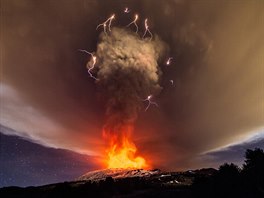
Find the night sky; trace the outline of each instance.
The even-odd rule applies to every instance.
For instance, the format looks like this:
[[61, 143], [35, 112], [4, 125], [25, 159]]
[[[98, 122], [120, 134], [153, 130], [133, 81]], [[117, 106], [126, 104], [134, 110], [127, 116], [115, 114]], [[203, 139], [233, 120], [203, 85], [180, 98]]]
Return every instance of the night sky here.
[[[264, 2], [259, 0], [224, 1], [154, 0], [109, 0], [103, 3], [98, 0], [49, 0], [45, 1], [35, 0], [1, 0], [1, 32], [0, 119], [0, 186], [18, 185], [23, 186], [44, 184], [74, 179], [87, 171], [102, 168], [96, 161], [101, 157], [106, 144], [102, 139], [102, 131], [106, 118], [106, 104], [102, 96], [102, 91], [88, 74], [86, 65], [90, 57], [77, 49], [85, 49], [91, 52], [98, 50], [102, 29], [96, 30], [96, 26], [113, 14], [117, 15], [111, 26], [133, 32], [133, 27], [125, 28], [138, 13], [139, 36], [144, 32], [144, 19], [148, 18], [150, 31], [164, 43], [164, 49], [159, 61], [159, 80], [160, 92], [153, 98], [159, 107], [153, 106], [144, 112], [145, 103], [142, 103], [135, 124], [133, 139], [141, 155], [148, 157], [154, 167], [169, 170], [184, 170], [205, 167], [216, 167], [225, 162], [234, 162], [241, 165], [246, 148], [263, 147], [264, 133], [264, 63], [263, 59], [264, 49]], [[166, 61], [169, 57], [173, 57], [171, 65], [167, 66]], [[125, 6], [130, 9], [130, 13], [124, 13]], [[173, 86], [169, 80], [174, 80]]]
[[26, 140], [16, 136], [10, 136], [4, 135], [0, 132], [0, 162], [1, 160], [0, 169], [0, 187], [5, 186], [34, 186], [66, 181], [71, 181], [76, 178], [88, 171], [95, 169], [95, 165], [91, 163], [92, 157], [61, 149], [57, 149], [44, 147], [38, 144], [32, 143]]

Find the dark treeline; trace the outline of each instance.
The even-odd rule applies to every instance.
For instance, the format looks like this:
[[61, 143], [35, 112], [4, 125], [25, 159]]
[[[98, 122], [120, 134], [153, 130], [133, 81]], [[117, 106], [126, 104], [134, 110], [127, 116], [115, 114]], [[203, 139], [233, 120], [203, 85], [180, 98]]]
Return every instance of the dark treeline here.
[[226, 197], [264, 198], [264, 153], [262, 149], [257, 148], [253, 150], [248, 149], [245, 154], [245, 161], [242, 168], [240, 168], [236, 165], [232, 163], [230, 164], [226, 163], [220, 166], [218, 171], [214, 175], [210, 176], [203, 175], [195, 177], [192, 187], [192, 192], [195, 197], [204, 197], [202, 198], [211, 197]]

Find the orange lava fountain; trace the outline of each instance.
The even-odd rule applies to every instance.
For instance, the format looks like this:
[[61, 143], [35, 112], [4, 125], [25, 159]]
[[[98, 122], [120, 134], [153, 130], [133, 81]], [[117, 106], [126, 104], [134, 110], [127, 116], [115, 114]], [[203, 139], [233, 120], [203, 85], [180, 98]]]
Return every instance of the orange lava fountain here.
[[[123, 137], [119, 137], [115, 134], [116, 135], [111, 135], [109, 134], [107, 135], [109, 140], [110, 140], [110, 144], [106, 151], [107, 152], [107, 156], [106, 163], [108, 168], [114, 168], [135, 169], [145, 169], [150, 168], [146, 161], [143, 157], [139, 156], [136, 155], [137, 151], [137, 149], [134, 143], [130, 140], [130, 136], [129, 133], [122, 133], [122, 134], [118, 136], [122, 136]], [[104, 131], [104, 137], [106, 133]]]

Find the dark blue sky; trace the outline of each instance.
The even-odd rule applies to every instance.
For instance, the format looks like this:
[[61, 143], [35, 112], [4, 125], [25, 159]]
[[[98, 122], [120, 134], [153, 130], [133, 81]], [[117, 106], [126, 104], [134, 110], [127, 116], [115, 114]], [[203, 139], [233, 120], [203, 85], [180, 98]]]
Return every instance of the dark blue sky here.
[[7, 186], [34, 186], [46, 184], [73, 180], [84, 173], [95, 168], [92, 163], [92, 158], [86, 155], [79, 154], [69, 151], [61, 149], [56, 149], [44, 147], [40, 145], [24, 140], [19, 137], [13, 136], [8, 136], [0, 133], [0, 187]]

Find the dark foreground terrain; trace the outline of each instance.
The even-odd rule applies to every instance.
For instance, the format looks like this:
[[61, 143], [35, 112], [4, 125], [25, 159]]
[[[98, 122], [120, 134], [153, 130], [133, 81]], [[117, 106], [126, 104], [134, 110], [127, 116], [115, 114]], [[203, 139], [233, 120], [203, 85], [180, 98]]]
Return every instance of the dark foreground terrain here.
[[5, 187], [0, 189], [0, 197], [6, 198], [13, 197], [23, 198], [36, 197], [40, 198], [55, 197], [72, 197], [76, 198], [89, 197], [150, 197], [183, 197], [187, 198], [196, 197], [231, 197], [264, 198], [264, 152], [259, 148], [254, 150], [247, 150], [245, 162], [242, 169], [233, 164], [225, 164], [219, 167], [219, 170], [211, 169], [205, 169], [183, 172], [164, 172], [157, 170], [148, 171], [142, 170], [136, 170], [122, 171], [118, 170], [118, 172], [111, 170], [94, 171], [84, 175], [74, 182], [67, 182], [35, 187], [28, 187], [24, 188], [16, 187]]

